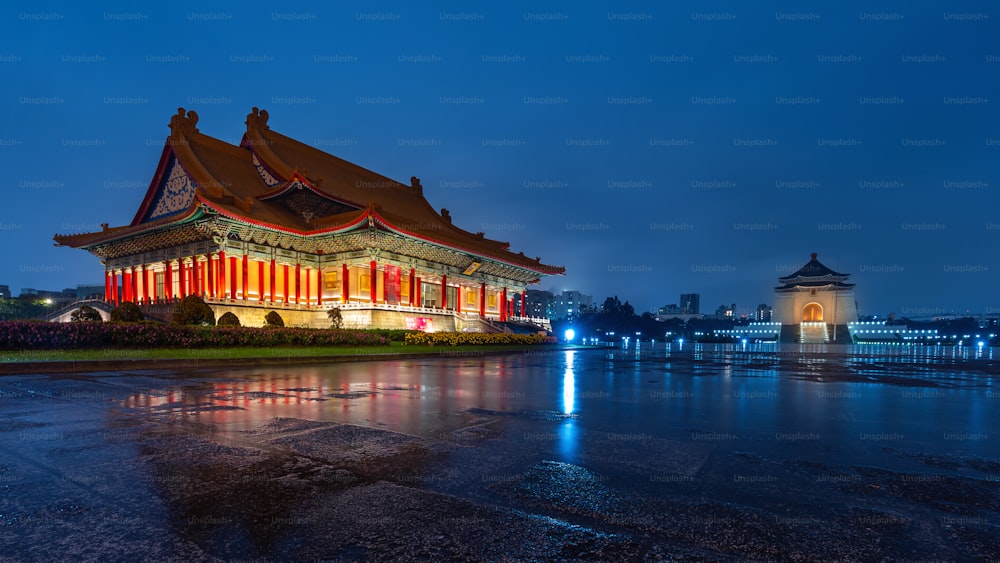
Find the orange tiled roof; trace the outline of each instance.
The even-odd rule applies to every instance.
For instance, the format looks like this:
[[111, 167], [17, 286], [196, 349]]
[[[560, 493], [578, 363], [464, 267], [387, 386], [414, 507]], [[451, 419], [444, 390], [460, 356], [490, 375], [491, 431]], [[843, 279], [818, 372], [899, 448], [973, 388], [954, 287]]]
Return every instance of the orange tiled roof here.
[[[269, 227], [305, 235], [333, 231], [354, 224], [367, 214], [376, 214], [388, 228], [413, 236], [545, 274], [561, 274], [565, 270], [509, 251], [507, 243], [486, 238], [482, 233], [471, 233], [453, 225], [447, 211], [436, 212], [423, 196], [419, 180], [414, 178], [406, 185], [270, 130], [267, 112], [254, 108], [247, 118], [247, 130], [239, 146], [202, 134], [197, 128], [197, 113], [180, 109], [170, 122], [171, 131], [152, 182], [131, 224], [92, 233], [54, 236], [58, 244], [75, 247], [84, 247], [133, 235], [196, 217], [203, 205], [226, 215]], [[188, 206], [165, 217], [151, 218], [150, 211], [159, 193], [171, 162], [179, 163], [196, 188]], [[317, 209], [324, 213], [312, 214]]]

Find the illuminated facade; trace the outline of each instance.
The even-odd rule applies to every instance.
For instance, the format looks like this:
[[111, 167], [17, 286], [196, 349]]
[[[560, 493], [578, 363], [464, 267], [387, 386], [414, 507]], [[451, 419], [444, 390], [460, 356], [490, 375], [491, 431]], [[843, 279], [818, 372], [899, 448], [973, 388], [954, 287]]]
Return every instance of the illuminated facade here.
[[247, 116], [246, 131], [238, 146], [199, 133], [196, 112], [180, 110], [170, 120], [170, 132], [152, 181], [131, 224], [90, 233], [54, 236], [59, 245], [85, 249], [102, 259], [105, 269], [105, 300], [112, 303], [131, 301], [152, 309], [192, 294], [202, 296], [218, 314], [232, 310], [244, 325], [261, 325], [268, 310], [277, 310], [294, 326], [328, 326], [327, 309], [339, 307], [346, 326], [459, 330], [503, 330], [495, 323], [513, 320], [513, 300], [524, 300], [526, 288], [547, 275], [562, 274], [565, 270], [509, 250], [509, 244], [455, 227], [446, 208], [437, 213], [425, 199], [420, 181], [415, 176], [407, 186], [270, 130], [267, 112], [256, 108]]
[[793, 274], [779, 278], [779, 286], [775, 288], [776, 299], [772, 320], [782, 324], [781, 340], [785, 342], [819, 343], [828, 342], [851, 342], [847, 324], [858, 321], [858, 317], [853, 284], [846, 282], [850, 275], [835, 272], [817, 260], [817, 254], [813, 253], [809, 262]]

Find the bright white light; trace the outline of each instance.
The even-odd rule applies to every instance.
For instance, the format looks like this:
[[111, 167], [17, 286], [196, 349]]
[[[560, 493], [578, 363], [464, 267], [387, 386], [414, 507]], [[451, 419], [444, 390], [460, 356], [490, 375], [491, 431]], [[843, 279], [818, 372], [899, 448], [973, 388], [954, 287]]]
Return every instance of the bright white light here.
[[574, 329], [570, 328], [564, 332], [564, 337], [567, 342], [571, 342], [574, 338], [575, 337], [575, 333]]

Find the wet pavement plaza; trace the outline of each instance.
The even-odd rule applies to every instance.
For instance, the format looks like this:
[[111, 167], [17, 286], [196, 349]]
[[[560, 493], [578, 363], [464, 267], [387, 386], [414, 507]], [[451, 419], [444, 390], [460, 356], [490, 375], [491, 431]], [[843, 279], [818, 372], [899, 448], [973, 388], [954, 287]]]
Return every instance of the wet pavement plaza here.
[[633, 350], [568, 350], [497, 356], [466, 356], [276, 367], [0, 376], [0, 561], [73, 560], [603, 560], [948, 561], [1000, 559], [1000, 360], [991, 349], [857, 346], [665, 346]]

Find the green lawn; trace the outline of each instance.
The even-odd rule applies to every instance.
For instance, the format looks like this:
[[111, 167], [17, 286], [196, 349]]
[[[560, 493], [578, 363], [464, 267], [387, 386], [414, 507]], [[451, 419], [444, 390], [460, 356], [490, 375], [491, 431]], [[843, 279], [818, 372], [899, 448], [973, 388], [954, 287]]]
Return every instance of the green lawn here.
[[223, 359], [325, 357], [330, 356], [355, 356], [362, 357], [410, 354], [435, 355], [475, 355], [501, 351], [545, 351], [545, 346], [502, 345], [486, 346], [421, 346], [392, 342], [390, 346], [330, 347], [207, 348], [177, 349], [132, 349], [62, 350], [0, 351], [0, 363], [67, 361], [161, 360], [172, 359]]

